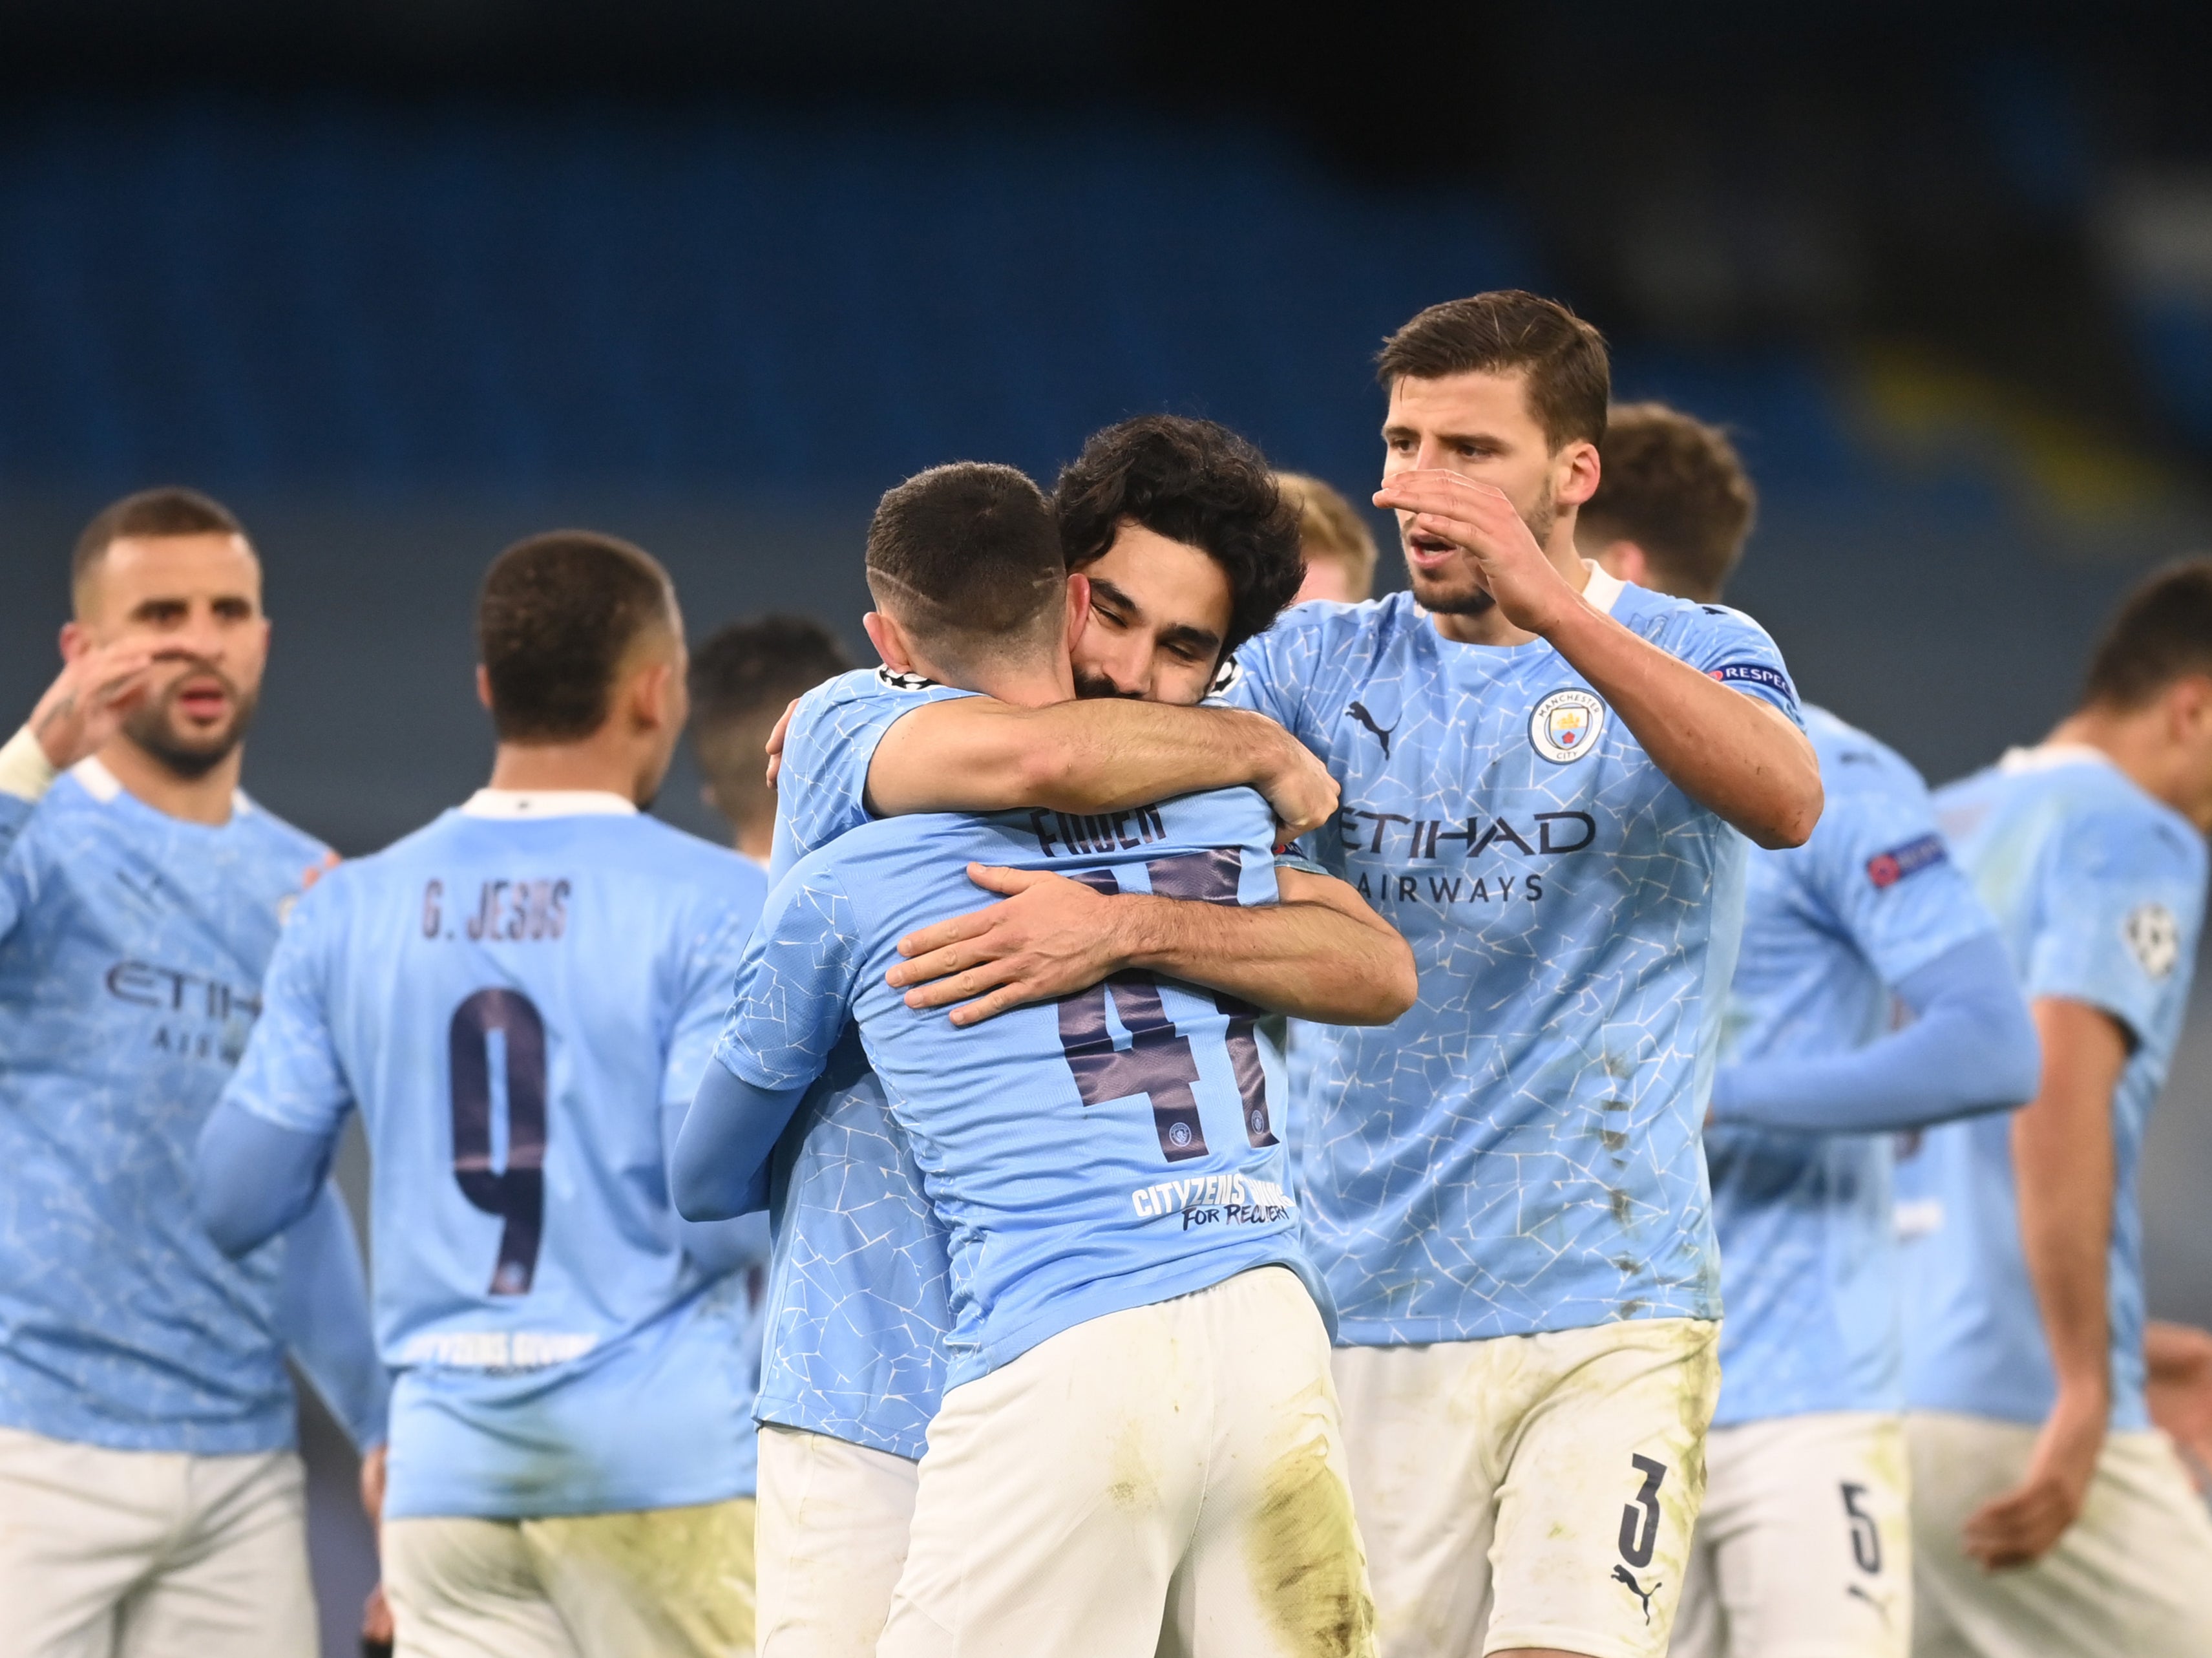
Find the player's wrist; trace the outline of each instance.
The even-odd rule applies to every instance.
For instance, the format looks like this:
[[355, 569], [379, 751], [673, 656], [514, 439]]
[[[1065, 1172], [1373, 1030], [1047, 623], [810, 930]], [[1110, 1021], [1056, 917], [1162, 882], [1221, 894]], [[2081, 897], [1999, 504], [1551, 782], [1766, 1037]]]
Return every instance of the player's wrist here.
[[33, 727], [26, 723], [0, 749], [0, 791], [33, 803], [40, 799], [59, 777], [61, 769], [48, 753]]

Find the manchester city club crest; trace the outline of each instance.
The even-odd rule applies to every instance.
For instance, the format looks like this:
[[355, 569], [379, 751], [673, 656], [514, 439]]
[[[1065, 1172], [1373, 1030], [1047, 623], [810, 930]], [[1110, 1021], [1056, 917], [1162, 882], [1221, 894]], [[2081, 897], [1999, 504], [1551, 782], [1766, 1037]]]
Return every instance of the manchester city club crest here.
[[1551, 762], [1564, 764], [1579, 759], [1596, 747], [1605, 724], [1606, 705], [1594, 692], [1571, 688], [1554, 692], [1543, 698], [1534, 709], [1530, 726], [1531, 741], [1538, 752]]

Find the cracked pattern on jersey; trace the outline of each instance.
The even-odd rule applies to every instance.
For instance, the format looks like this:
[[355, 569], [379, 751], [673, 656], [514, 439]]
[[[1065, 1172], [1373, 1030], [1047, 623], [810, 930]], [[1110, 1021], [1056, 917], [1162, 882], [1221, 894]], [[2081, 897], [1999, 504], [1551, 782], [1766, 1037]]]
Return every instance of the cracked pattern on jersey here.
[[[1309, 1235], [1341, 1312], [1341, 1340], [1372, 1345], [1468, 1339], [1648, 1317], [1717, 1317], [1717, 1265], [1698, 1124], [1710, 1088], [1712, 1039], [1740, 927], [1745, 839], [1673, 787], [1588, 686], [1547, 644], [1491, 649], [1444, 642], [1407, 594], [1365, 604], [1303, 606], [1246, 648], [1231, 699], [1279, 718], [1328, 764], [1343, 791], [1340, 814], [1316, 837], [1318, 856], [1409, 939], [1421, 976], [1420, 1001], [1393, 1026], [1373, 1029], [1309, 1027], [1314, 1047], [1301, 1161]], [[1625, 588], [1611, 599], [1614, 618], [1692, 666], [1797, 718], [1781, 657], [1762, 631], [1741, 613]]]
[[119, 792], [104, 771], [80, 767], [33, 807], [0, 795], [0, 1423], [53, 1437], [118, 1448], [217, 1454], [267, 1451], [291, 1442], [295, 1405], [272, 1318], [286, 1241], [276, 1240], [235, 1264], [217, 1251], [193, 1214], [191, 1179], [198, 1134], [246, 1043], [283, 913], [326, 855], [321, 844], [246, 802], [221, 827], [175, 820]]
[[[927, 1205], [911, 1152], [853, 1037], [813, 1088], [780, 1146], [771, 1188], [775, 1238], [759, 1417], [917, 1459], [942, 1393], [950, 1311], [945, 1233]], [[801, 698], [787, 734], [770, 875], [779, 881], [799, 858], [871, 820], [864, 805], [867, 770], [882, 735], [897, 718], [927, 704], [970, 693], [862, 669], [833, 679]]]

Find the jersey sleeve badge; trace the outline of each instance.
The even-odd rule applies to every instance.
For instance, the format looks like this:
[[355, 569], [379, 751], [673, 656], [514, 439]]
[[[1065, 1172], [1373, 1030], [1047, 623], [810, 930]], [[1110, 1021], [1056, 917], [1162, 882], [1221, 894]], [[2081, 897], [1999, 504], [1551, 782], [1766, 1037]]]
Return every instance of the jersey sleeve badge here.
[[1595, 747], [1605, 725], [1606, 705], [1594, 692], [1567, 687], [1546, 695], [1535, 706], [1530, 722], [1530, 740], [1539, 753], [1555, 764], [1565, 764], [1577, 760]]
[[2164, 904], [2154, 901], [2138, 905], [2129, 913], [2123, 926], [2129, 948], [2141, 966], [2152, 979], [2162, 981], [2171, 974], [2179, 961], [2180, 952], [2180, 929], [2173, 911]]
[[1872, 885], [1878, 889], [1887, 890], [1912, 875], [1948, 859], [1948, 848], [1941, 835], [1931, 833], [1875, 855], [1867, 861], [1866, 872]]

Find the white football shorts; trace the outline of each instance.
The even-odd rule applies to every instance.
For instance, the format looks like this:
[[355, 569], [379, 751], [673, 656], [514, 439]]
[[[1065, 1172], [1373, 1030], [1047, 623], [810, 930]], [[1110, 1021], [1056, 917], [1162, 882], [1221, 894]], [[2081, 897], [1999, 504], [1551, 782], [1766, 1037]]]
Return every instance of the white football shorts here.
[[387, 1521], [382, 1528], [383, 1569], [396, 1630], [395, 1658], [750, 1658], [756, 1645], [752, 1566], [755, 1500], [736, 1497], [715, 1503], [588, 1515], [501, 1520], [465, 1517], [414, 1517]]
[[1915, 1658], [2106, 1658], [2212, 1654], [2212, 1519], [2168, 1440], [2155, 1431], [2112, 1434], [2107, 1439], [2083, 1510], [2049, 1555], [2025, 1568], [1987, 1574], [1963, 1551], [1960, 1535], [1969, 1515], [2014, 1484], [2027, 1469], [2038, 1430], [2033, 1426], [1948, 1413], [1912, 1411], [1905, 1417], [1911, 1468], [1915, 1561]]
[[893, 1593], [904, 1565], [918, 1481], [918, 1463], [908, 1459], [811, 1431], [768, 1423], [760, 1429], [757, 1564], [761, 1658], [872, 1658], [890, 1613]]
[[169, 1658], [177, 1654], [224, 1654], [226, 1658], [298, 1658], [316, 1649], [319, 1635], [306, 1546], [304, 1472], [292, 1451], [221, 1456], [114, 1450], [0, 1428], [0, 1648], [11, 1658]]
[[1307, 1289], [1286, 1269], [1265, 1266], [1190, 1295], [1091, 1320], [1052, 1337], [994, 1372], [948, 1391], [922, 1460], [908, 1558], [880, 1649], [884, 1658], [1372, 1658], [1372, 1606], [1349, 1492], [1325, 1328]]
[[1702, 1444], [1718, 1390], [1717, 1324], [1702, 1320], [1643, 1320], [1563, 1332], [1410, 1346], [1339, 1348], [1334, 1356], [1357, 1508], [1370, 1552], [1382, 1658], [1471, 1658], [1516, 1648], [1554, 1648], [1594, 1658], [1659, 1658], [1665, 1653], [1706, 1480]]
[[1910, 1521], [1905, 1443], [1901, 1417], [1884, 1412], [1832, 1412], [1790, 1416], [1711, 1430], [1707, 1440], [1708, 1485], [1671, 1649], [1676, 1658], [1909, 1658], [1911, 1635]]

